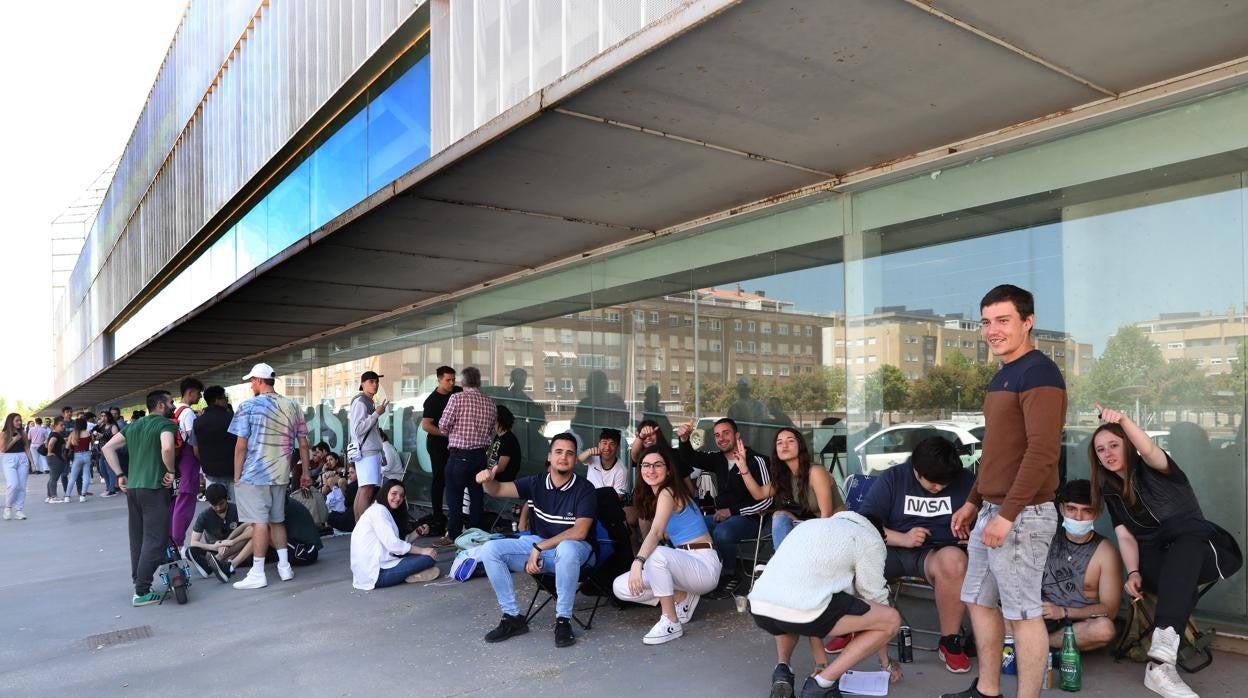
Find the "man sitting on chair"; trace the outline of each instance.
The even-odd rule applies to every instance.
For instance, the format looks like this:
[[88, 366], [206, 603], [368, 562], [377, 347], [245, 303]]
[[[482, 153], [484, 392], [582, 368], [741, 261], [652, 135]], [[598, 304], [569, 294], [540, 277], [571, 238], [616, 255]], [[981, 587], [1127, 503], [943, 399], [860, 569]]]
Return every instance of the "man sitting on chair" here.
[[[908, 461], [894, 466], [880, 475], [868, 490], [859, 508], [861, 515], [880, 519], [885, 526], [887, 550], [885, 577], [890, 580], [906, 577], [922, 578], [933, 587], [940, 628], [939, 657], [950, 672], [964, 673], [970, 670], [970, 661], [962, 647], [961, 626], [965, 608], [960, 596], [967, 565], [967, 554], [951, 530], [950, 517], [966, 500], [976, 477], [964, 468], [954, 444], [937, 435], [920, 441], [915, 447]], [[829, 651], [837, 651], [838, 639], [829, 642]]]
[[1118, 555], [1113, 545], [1093, 529], [1093, 524], [1099, 513], [1092, 505], [1090, 481], [1081, 479], [1067, 482], [1058, 493], [1059, 512], [1062, 516], [1062, 528], [1058, 530], [1050, 547], [1042, 583], [1042, 599], [1051, 648], [1061, 648], [1065, 619], [1072, 619], [1078, 648], [1084, 651], [1101, 648], [1115, 640], [1116, 630], [1113, 619], [1119, 607], [1123, 583]]
[[533, 511], [530, 519], [532, 534], [512, 539], [490, 540], [481, 547], [480, 558], [504, 615], [498, 626], [484, 636], [487, 643], [499, 642], [528, 631], [527, 619], [521, 614], [515, 595], [511, 572], [523, 570], [531, 574], [553, 572], [555, 576], [556, 602], [555, 646], [566, 647], [576, 643], [570, 622], [581, 568], [589, 558], [592, 550], [588, 541], [597, 515], [596, 493], [593, 485], [573, 472], [577, 454], [577, 441], [571, 433], [563, 433], [552, 438], [549, 454], [549, 468], [546, 474], [523, 477], [507, 484], [495, 481], [495, 466], [477, 473], [476, 480], [490, 496], [527, 500]]

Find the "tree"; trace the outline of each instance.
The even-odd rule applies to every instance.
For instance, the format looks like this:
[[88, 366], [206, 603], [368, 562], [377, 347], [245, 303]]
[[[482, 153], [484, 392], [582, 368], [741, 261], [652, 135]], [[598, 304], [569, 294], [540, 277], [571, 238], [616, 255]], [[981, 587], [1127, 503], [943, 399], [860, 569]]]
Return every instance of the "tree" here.
[[902, 371], [898, 368], [889, 364], [885, 364], [867, 377], [864, 386], [864, 396], [867, 410], [879, 409], [889, 413], [905, 408], [910, 390], [910, 385]]
[[1209, 386], [1206, 375], [1191, 361], [1181, 361], [1163, 365], [1149, 381], [1154, 387], [1159, 406], [1171, 406], [1176, 408], [1191, 407], [1201, 407], [1206, 403], [1209, 392]]
[[1154, 402], [1157, 396], [1154, 380], [1166, 365], [1159, 348], [1149, 340], [1142, 330], [1132, 325], [1127, 325], [1119, 328], [1115, 335], [1110, 337], [1102, 354], [1089, 371], [1085, 380], [1081, 382], [1079, 399], [1085, 404], [1098, 403], [1125, 407], [1127, 401], [1138, 399], [1144, 402]]

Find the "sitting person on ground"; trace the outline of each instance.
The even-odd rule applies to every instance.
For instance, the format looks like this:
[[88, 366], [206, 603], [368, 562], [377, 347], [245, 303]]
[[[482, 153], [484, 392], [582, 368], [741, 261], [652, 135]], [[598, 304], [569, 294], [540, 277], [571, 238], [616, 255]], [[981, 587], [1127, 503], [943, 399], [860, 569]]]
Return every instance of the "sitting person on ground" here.
[[310, 454], [310, 460], [309, 469], [307, 474], [315, 481], [319, 478], [329, 464], [329, 456], [333, 455], [336, 461], [338, 454], [334, 454], [327, 442], [321, 441], [314, 445]]
[[1108, 508], [1118, 541], [1119, 552], [1126, 569], [1124, 591], [1135, 600], [1147, 591], [1158, 596], [1144, 686], [1163, 696], [1196, 696], [1175, 671], [1181, 633], [1185, 630], [1196, 603], [1198, 586], [1234, 575], [1242, 563], [1242, 551], [1230, 533], [1205, 518], [1189, 479], [1172, 458], [1124, 413], [1096, 405], [1104, 423], [1094, 432], [1089, 448], [1089, 460], [1092, 464], [1092, 503], [1098, 510], [1103, 503]]
[[1049, 550], [1041, 592], [1050, 648], [1061, 648], [1065, 621], [1072, 621], [1077, 647], [1084, 652], [1107, 646], [1116, 636], [1114, 619], [1120, 606], [1122, 577], [1117, 551], [1108, 540], [1093, 530], [1093, 524], [1100, 512], [1092, 507], [1091, 481], [1080, 479], [1067, 482], [1058, 492], [1058, 506], [1062, 519], [1062, 528], [1057, 531]]
[[[862, 515], [882, 520], [885, 529], [887, 548], [885, 575], [888, 580], [910, 577], [922, 579], [933, 587], [941, 636], [937, 654], [948, 671], [955, 673], [969, 672], [971, 664], [962, 642], [961, 626], [966, 607], [960, 596], [969, 558], [966, 549], [951, 530], [951, 517], [966, 501], [975, 480], [974, 474], [964, 468], [954, 444], [938, 436], [919, 441], [907, 461], [894, 466], [880, 474], [867, 492], [858, 510]], [[828, 649], [836, 651], [835, 644], [844, 640], [833, 638]]]
[[518, 439], [512, 431], [514, 424], [514, 416], [508, 408], [500, 405], [497, 409], [496, 424], [496, 432], [487, 451], [486, 463], [490, 467], [495, 469], [495, 481], [500, 482], [513, 482], [519, 474], [522, 461], [521, 447]]
[[839, 677], [873, 653], [878, 653], [881, 668], [890, 672], [891, 682], [901, 679], [900, 665], [888, 658], [887, 644], [897, 634], [901, 621], [899, 613], [888, 605], [888, 591], [884, 575], [886, 552], [881, 522], [850, 511], [841, 511], [828, 518], [810, 520], [793, 530], [786, 545], [779, 547], [748, 596], [750, 612], [757, 626], [775, 636], [778, 661], [772, 675], [772, 697], [794, 697], [795, 678], [789, 661], [800, 637], [851, 636], [851, 640], [832, 662], [806, 679], [799, 695], [803, 698], [840, 698]]
[[[719, 580], [721, 563], [715, 551], [703, 517], [684, 481], [666, 461], [662, 449], [652, 447], [643, 451], [641, 462], [641, 480], [633, 494], [638, 510], [651, 524], [649, 531], [632, 563], [630, 571], [616, 578], [613, 585], [615, 595], [619, 600], [661, 606], [661, 618], [641, 640], [648, 645], [662, 644], [681, 637], [697, 605], [701, 595], [712, 590]], [[659, 545], [666, 538], [672, 547]]]
[[570, 623], [581, 569], [591, 555], [592, 547], [588, 541], [597, 515], [596, 489], [574, 472], [577, 449], [576, 437], [565, 432], [552, 438], [549, 454], [549, 468], [546, 474], [523, 477], [511, 483], [499, 483], [494, 478], [495, 470], [489, 467], [477, 474], [476, 480], [490, 496], [527, 500], [533, 510], [531, 534], [511, 539], [492, 539], [480, 547], [479, 555], [504, 616], [498, 626], [485, 635], [485, 642], [495, 643], [529, 631], [528, 624], [516, 600], [512, 572], [524, 571], [530, 574], [554, 573], [556, 597], [555, 647], [569, 647], [576, 642]]
[[346, 511], [346, 499], [343, 489], [346, 484], [345, 477], [341, 476], [337, 463], [337, 454], [332, 454], [328, 462], [333, 463], [333, 467], [327, 465], [323, 468], [320, 480], [321, 493], [325, 497], [326, 507], [331, 514], [335, 512], [342, 513]]
[[436, 549], [415, 546], [405, 540], [400, 533], [399, 521], [407, 519], [407, 502], [403, 485], [395, 480], [387, 480], [380, 486], [375, 502], [366, 509], [356, 524], [351, 537], [350, 557], [354, 588], [364, 590], [394, 586], [400, 584], [432, 581], [440, 575], [436, 566], [437, 554]]
[[715, 422], [713, 433], [719, 451], [711, 453], [696, 452], [689, 443], [692, 424], [682, 425], [678, 431], [680, 457], [695, 468], [711, 471], [715, 474], [717, 490], [714, 513], [706, 515], [705, 520], [722, 563], [721, 578], [715, 590], [708, 594], [707, 598], [720, 599], [731, 597], [741, 582], [737, 573], [738, 545], [742, 540], [756, 536], [759, 531], [759, 517], [771, 508], [772, 500], [770, 496], [755, 497], [744, 482], [742, 464], [756, 484], [765, 490], [771, 487], [770, 473], [765, 457], [745, 447], [735, 423], [731, 418], [721, 418]]
[[[287, 544], [289, 562], [294, 566], [305, 566], [315, 563], [319, 557], [319, 551], [323, 546], [320, 531], [312, 513], [302, 502], [288, 494], [285, 503], [286, 508]], [[271, 551], [276, 556], [275, 551]]]
[[190, 541], [188, 545], [190, 561], [202, 577], [215, 576], [225, 584], [234, 573], [236, 563], [240, 565], [252, 558], [251, 534], [252, 524], [240, 524], [236, 506], [229, 501], [227, 488], [219, 483], [213, 483], [204, 490], [209, 507], [199, 513], [192, 525]]
[[356, 494], [358, 490], [358, 484], [356, 480], [356, 472], [354, 464], [348, 464], [345, 478], [337, 478], [336, 489], [341, 492], [344, 503], [344, 511], [336, 512], [331, 510], [327, 518], [327, 523], [334, 529], [345, 532], [351, 532], [354, 528], [356, 523], [352, 506]]

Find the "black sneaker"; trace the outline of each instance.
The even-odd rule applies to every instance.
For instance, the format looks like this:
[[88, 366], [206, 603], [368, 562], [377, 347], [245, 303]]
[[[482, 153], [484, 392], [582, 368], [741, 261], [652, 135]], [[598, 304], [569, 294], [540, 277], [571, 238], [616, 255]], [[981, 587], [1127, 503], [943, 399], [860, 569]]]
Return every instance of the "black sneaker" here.
[[732, 597], [739, 584], [739, 580], [735, 577], [726, 577], [721, 579], [719, 583], [715, 589], [704, 596], [714, 600], [720, 600]]
[[842, 698], [842, 694], [839, 690], [839, 682], [834, 682], [832, 686], [824, 688], [819, 685], [814, 676], [811, 676], [806, 679], [800, 694], [800, 698]]
[[941, 698], [999, 698], [999, 694], [995, 696], [988, 696], [979, 692], [977, 686], [978, 680], [977, 676], [968, 689], [959, 692], [942, 694]]
[[572, 646], [576, 643], [576, 639], [572, 629], [570, 619], [560, 617], [556, 619], [554, 634], [555, 638], [555, 646], [560, 648]]
[[222, 565], [229, 565], [228, 561], [219, 561], [215, 555], [208, 554], [206, 558], [207, 567], [211, 573], [217, 577], [223, 583], [227, 583], [229, 579], [229, 575], [222, 567]]
[[503, 641], [517, 635], [527, 633], [529, 629], [528, 624], [524, 617], [519, 615], [507, 615], [505, 613], [498, 626], [484, 636], [484, 640], [488, 643], [495, 643]]
[[201, 548], [195, 548], [187, 546], [184, 550], [192, 565], [202, 578], [207, 578], [212, 574], [210, 564], [207, 559], [213, 557]]
[[795, 680], [794, 674], [790, 667], [786, 664], [778, 663], [773, 671], [772, 679], [771, 698], [794, 698]]

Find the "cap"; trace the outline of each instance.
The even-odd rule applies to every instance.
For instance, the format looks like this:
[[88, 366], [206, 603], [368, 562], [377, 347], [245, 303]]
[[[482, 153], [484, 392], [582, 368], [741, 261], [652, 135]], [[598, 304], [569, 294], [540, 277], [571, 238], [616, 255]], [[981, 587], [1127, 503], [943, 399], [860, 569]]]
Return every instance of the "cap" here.
[[363, 390], [363, 382], [370, 380], [376, 380], [385, 376], [370, 370], [365, 372], [361, 376], [360, 380], [361, 382], [360, 389]]
[[247, 375], [243, 376], [242, 380], [246, 381], [253, 378], [272, 379], [276, 379], [276, 373], [272, 367], [265, 363], [256, 363]]

